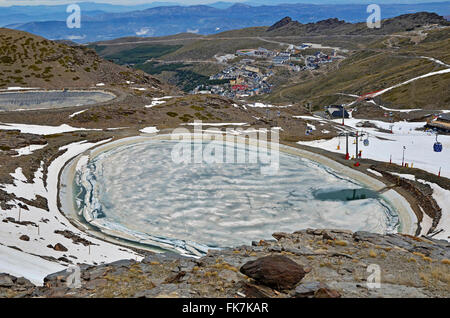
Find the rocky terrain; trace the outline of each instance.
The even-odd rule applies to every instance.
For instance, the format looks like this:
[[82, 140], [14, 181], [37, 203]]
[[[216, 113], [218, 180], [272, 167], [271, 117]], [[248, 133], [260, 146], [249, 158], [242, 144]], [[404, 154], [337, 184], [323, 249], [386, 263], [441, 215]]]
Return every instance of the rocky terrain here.
[[[206, 256], [199, 259], [187, 258], [171, 253], [149, 254], [140, 262], [125, 260], [98, 266], [81, 265], [81, 288], [66, 287], [72, 272], [67, 270], [47, 276], [43, 287], [35, 287], [25, 279], [0, 273], [0, 296], [5, 297], [217, 297], [274, 297], [278, 298], [295, 297], [326, 297], [330, 298], [347, 297], [448, 297], [450, 293], [450, 243], [422, 237], [414, 237], [398, 234], [384, 236], [365, 232], [352, 232], [340, 230], [316, 230], [310, 229], [291, 233], [273, 233], [274, 240], [262, 240], [251, 245], [221, 250], [211, 250]], [[379, 282], [372, 279], [376, 268], [380, 270], [380, 288], [367, 283]]]
[[447, 19], [434, 13], [424, 12], [417, 12], [419, 13], [401, 15], [395, 18], [385, 19], [381, 21], [381, 28], [377, 29], [368, 29], [366, 23], [350, 23], [334, 18], [324, 20], [313, 23], [303, 24], [297, 21], [293, 21], [289, 16], [285, 18], [268, 28], [266, 32], [285, 36], [288, 35], [322, 35], [326, 34], [349, 35], [386, 35], [399, 32], [410, 31], [423, 26], [432, 24], [444, 26], [449, 26], [450, 24]]
[[[95, 128], [130, 127], [137, 128], [149, 126], [156, 126], [159, 130], [167, 128], [173, 128], [191, 123], [195, 120], [200, 120], [204, 123], [246, 123], [243, 129], [247, 127], [258, 128], [283, 127], [279, 137], [292, 141], [302, 139], [308, 140], [318, 138], [324, 138], [334, 136], [338, 131], [335, 123], [320, 123], [320, 128], [311, 135], [305, 136], [307, 123], [304, 119], [292, 117], [309, 114], [302, 105], [298, 104], [288, 107], [269, 110], [272, 116], [267, 119], [267, 109], [259, 107], [251, 107], [243, 102], [237, 102], [224, 97], [212, 95], [187, 95], [159, 100], [154, 100], [154, 93], [130, 89], [126, 93], [120, 92], [119, 98], [104, 105], [77, 107], [71, 107], [55, 110], [43, 110], [23, 112], [6, 112], [0, 113], [0, 122], [55, 125], [68, 124], [75, 127]], [[85, 111], [71, 117], [69, 116], [81, 110]], [[154, 102], [158, 102], [159, 104], [149, 107]]]
[[47, 142], [42, 136], [30, 134], [24, 134], [19, 131], [15, 130], [9, 131], [0, 131], [0, 149], [2, 155], [13, 156], [19, 155], [16, 149], [18, 149], [32, 145], [45, 145]]

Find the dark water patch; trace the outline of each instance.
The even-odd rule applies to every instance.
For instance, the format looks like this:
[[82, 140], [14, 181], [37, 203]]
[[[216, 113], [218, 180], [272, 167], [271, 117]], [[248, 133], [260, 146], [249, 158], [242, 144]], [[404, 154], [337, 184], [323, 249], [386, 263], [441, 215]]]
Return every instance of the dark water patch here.
[[378, 199], [379, 195], [378, 193], [369, 189], [359, 188], [361, 189], [346, 189], [331, 191], [318, 190], [313, 192], [314, 198], [324, 201], [349, 201], [369, 199], [373, 198], [374, 199]]
[[114, 94], [104, 91], [74, 91], [64, 90], [62, 91], [31, 91], [9, 92], [4, 92], [0, 93], [0, 110], [3, 111], [23, 110], [42, 109], [80, 106], [91, 105], [108, 101], [115, 98]]

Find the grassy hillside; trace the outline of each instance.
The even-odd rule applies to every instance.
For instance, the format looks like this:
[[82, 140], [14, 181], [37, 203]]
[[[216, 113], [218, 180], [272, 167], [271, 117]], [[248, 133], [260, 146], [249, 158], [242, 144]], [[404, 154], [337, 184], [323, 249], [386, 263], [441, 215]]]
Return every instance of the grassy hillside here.
[[124, 50], [117, 53], [106, 55], [103, 57], [118, 64], [138, 64], [143, 63], [149, 59], [156, 58], [166, 55], [172, 52], [176, 51], [182, 47], [182, 45], [140, 45], [136, 47], [128, 50]]
[[381, 99], [384, 105], [401, 108], [410, 108], [414, 109], [418, 108], [437, 109], [450, 109], [450, 96], [449, 92], [450, 82], [450, 73], [442, 75], [426, 78], [419, 81], [413, 82], [411, 84], [398, 88], [384, 94]]
[[417, 55], [418, 56], [431, 56], [444, 62], [450, 65], [450, 28], [444, 28], [442, 29], [437, 29], [428, 31], [426, 37], [421, 41], [417, 43], [411, 40], [405, 40], [400, 46], [399, 51], [400, 53]]
[[160, 85], [159, 81], [140, 71], [126, 68], [104, 60], [98, 56], [94, 50], [79, 46], [74, 47], [48, 40], [25, 32], [1, 28], [0, 33], [0, 88], [15, 86], [27, 86], [47, 88], [80, 87], [88, 87], [101, 82], [114, 84], [132, 81], [136, 83], [151, 84], [156, 87]]
[[[450, 82], [450, 73], [441, 75], [426, 78], [395, 89], [383, 95], [382, 100], [385, 104], [392, 105], [401, 108], [422, 108], [439, 109], [441, 108], [450, 109], [450, 96], [449, 92]], [[415, 44], [411, 41], [405, 42], [399, 50], [402, 53], [417, 56], [424, 56], [436, 58], [450, 66], [450, 29], [432, 30], [422, 42]]]
[[235, 53], [237, 50], [242, 49], [264, 47], [271, 49], [280, 47], [279, 44], [266, 42], [257, 38], [234, 38], [230, 39], [216, 38], [208, 38], [208, 40], [200, 40], [185, 46], [174, 52], [165, 56], [164, 59], [168, 60], [189, 59], [202, 60], [213, 59], [215, 55], [221, 55]]
[[172, 84], [182, 89], [183, 91], [188, 92], [192, 90], [199, 85], [209, 85], [222, 84], [228, 82], [227, 80], [209, 80], [209, 76], [203, 75], [191, 69], [195, 69], [192, 64], [176, 63], [164, 64], [160, 64], [153, 62], [147, 62], [149, 63], [135, 65], [135, 67], [149, 74], [156, 75], [160, 75], [171, 84]]
[[[271, 96], [266, 96], [267, 100], [272, 102], [289, 101], [311, 101], [317, 109], [329, 104], [347, 101], [349, 99], [337, 93], [354, 94], [358, 95], [383, 89], [433, 71], [444, 69], [445, 67], [421, 57], [422, 56], [436, 58], [448, 63], [450, 49], [449, 28], [429, 32], [430, 36], [415, 44], [412, 40], [416, 35], [397, 37], [386, 37], [371, 44], [368, 48], [355, 52], [340, 64], [338, 69], [309, 78], [302, 82], [277, 88]], [[418, 80], [409, 84], [396, 88], [377, 98], [378, 102], [384, 105], [397, 108], [450, 109], [448, 89], [450, 83], [448, 74]]]
[[159, 37], [130, 37], [120, 38], [108, 41], [103, 41], [91, 43], [89, 46], [95, 49], [102, 56], [114, 54], [125, 50], [129, 50], [137, 47], [143, 45], [183, 45], [183, 46], [196, 41], [201, 38], [206, 37], [198, 34], [188, 33], [181, 33], [175, 35]]

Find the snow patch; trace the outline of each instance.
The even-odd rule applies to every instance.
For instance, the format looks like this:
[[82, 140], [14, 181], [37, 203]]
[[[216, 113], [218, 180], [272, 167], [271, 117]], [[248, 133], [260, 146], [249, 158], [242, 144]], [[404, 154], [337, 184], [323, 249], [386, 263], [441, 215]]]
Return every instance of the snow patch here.
[[0, 246], [0, 273], [8, 273], [17, 277], [24, 277], [31, 281], [34, 284], [38, 286], [43, 286], [43, 280], [48, 274], [58, 272], [66, 268], [59, 264], [45, 260], [37, 256], [32, 255], [1, 245]]
[[145, 133], [151, 134], [159, 132], [159, 130], [155, 127], [148, 127], [141, 129], [140, 132]]
[[86, 111], [88, 110], [86, 108], [85, 110], [79, 111], [74, 113], [70, 115], [69, 114], [69, 118], [72, 118], [80, 114], [85, 112]]
[[160, 100], [153, 100], [150, 105], [145, 105], [145, 108], [149, 108], [162, 104], [166, 103], [166, 101]]
[[45, 148], [48, 145], [46, 144], [44, 145], [30, 145], [22, 148], [14, 149], [14, 150], [18, 152], [18, 153], [19, 154], [12, 157], [17, 157], [25, 155], [29, 155], [33, 153], [34, 151]]
[[63, 133], [76, 131], [97, 130], [101, 129], [92, 129], [78, 128], [72, 127], [66, 124], [63, 124], [59, 126], [48, 126], [40, 125], [20, 124], [4, 123], [0, 125], [0, 129], [5, 130], [20, 130], [21, 133], [27, 133], [39, 135], [50, 135], [59, 133]]
[[40, 89], [38, 88], [32, 88], [16, 87], [8, 87], [7, 89], [8, 91], [15, 90], [31, 90]]
[[193, 123], [186, 123], [181, 125], [196, 126], [243, 126], [248, 124], [246, 123], [210, 123], [197, 122]]
[[294, 106], [292, 105], [276, 106], [277, 105], [266, 104], [258, 102], [257, 102], [253, 104], [247, 104], [248, 107], [255, 108], [286, 108]]
[[371, 169], [367, 169], [367, 171], [379, 177], [380, 177], [384, 176], [380, 173], [376, 171]]

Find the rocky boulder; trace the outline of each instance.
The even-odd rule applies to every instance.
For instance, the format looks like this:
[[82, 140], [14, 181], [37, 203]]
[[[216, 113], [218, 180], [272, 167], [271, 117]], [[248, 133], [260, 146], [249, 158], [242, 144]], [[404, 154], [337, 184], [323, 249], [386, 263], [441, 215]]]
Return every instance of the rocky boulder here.
[[339, 292], [335, 290], [329, 288], [328, 285], [321, 282], [306, 282], [308, 283], [303, 283], [297, 286], [293, 292], [292, 291], [292, 296], [298, 298], [340, 298], [341, 296]]
[[323, 288], [327, 288], [327, 285], [323, 283], [319, 282], [306, 282], [308, 283], [303, 283], [297, 286], [292, 294], [293, 297], [300, 298], [309, 298], [313, 296], [319, 289]]
[[11, 276], [12, 275], [2, 273], [1, 275], [0, 273], [0, 287], [4, 287], [8, 288], [13, 286], [14, 284], [15, 277]]
[[339, 292], [338, 291], [327, 288], [321, 288], [317, 290], [314, 295], [314, 298], [340, 298], [341, 296]]
[[16, 277], [6, 273], [0, 273], [0, 288], [12, 288], [18, 290], [18, 289], [31, 288], [36, 287], [29, 280], [24, 278], [25, 277]]
[[65, 246], [60, 243], [57, 243], [53, 248], [54, 250], [64, 252], [68, 251], [68, 250]]
[[306, 273], [303, 267], [287, 257], [280, 255], [273, 255], [260, 258], [246, 263], [240, 268], [240, 272], [252, 278], [259, 283], [278, 290], [288, 290], [294, 288], [304, 277]]

